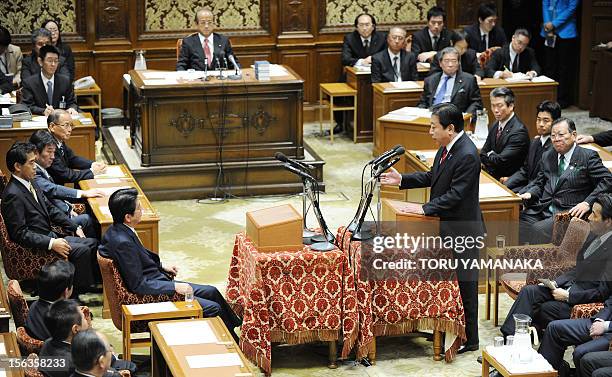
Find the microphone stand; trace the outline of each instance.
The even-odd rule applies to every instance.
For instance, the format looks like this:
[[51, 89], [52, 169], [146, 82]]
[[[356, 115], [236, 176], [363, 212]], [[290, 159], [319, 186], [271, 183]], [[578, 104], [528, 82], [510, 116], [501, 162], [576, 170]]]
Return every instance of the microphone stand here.
[[312, 204], [314, 212], [320, 227], [323, 233], [322, 235], [316, 235], [310, 239], [315, 242], [311, 245], [311, 249], [317, 251], [329, 251], [335, 249], [335, 245], [330, 241], [334, 241], [334, 236], [329, 230], [324, 219], [320, 209], [317, 197], [315, 190], [312, 189], [312, 185], [314, 185], [318, 193], [318, 184], [316, 180], [312, 180], [312, 184], [307, 185], [307, 193]]
[[366, 195], [364, 205], [354, 233], [351, 238], [351, 240], [361, 241], [370, 239], [374, 236], [366, 230], [361, 230], [368, 209], [372, 200], [373, 194], [373, 190], [369, 190]]
[[307, 224], [307, 211], [308, 213], [307, 204], [307, 195], [306, 190], [307, 192], [306, 186], [311, 184], [306, 178], [302, 177], [303, 187], [302, 199], [303, 215], [303, 233], [302, 231], [303, 242], [305, 245], [309, 245], [313, 243], [312, 238], [316, 233], [308, 229]]
[[226, 78], [223, 75], [223, 69], [221, 65], [220, 61], [218, 57], [216, 57], [217, 67], [219, 71], [219, 75], [217, 77], [218, 80], [223, 80]]
[[211, 79], [208, 76], [208, 60], [205, 56], [204, 61], [204, 76], [203, 80], [205, 81], [209, 81]]

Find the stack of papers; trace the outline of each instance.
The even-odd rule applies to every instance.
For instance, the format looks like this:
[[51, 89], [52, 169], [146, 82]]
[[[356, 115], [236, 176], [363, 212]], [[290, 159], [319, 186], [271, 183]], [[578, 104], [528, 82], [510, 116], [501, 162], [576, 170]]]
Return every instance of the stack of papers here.
[[418, 90], [422, 89], [420, 85], [413, 81], [404, 81], [402, 82], [391, 82], [389, 88], [385, 88], [384, 93], [390, 92], [399, 92], [411, 90]]
[[430, 69], [430, 63], [424, 62], [417, 62], [417, 69], [428, 70]]
[[354, 67], [358, 74], [371, 74], [371, 66], [354, 66]]
[[554, 80], [546, 76], [542, 75], [543, 76], [538, 76], [533, 78], [531, 81], [535, 83], [541, 83], [554, 82]]
[[255, 61], [254, 63], [255, 75], [256, 79], [262, 81], [268, 81], [270, 80], [270, 76], [271, 70], [270, 63], [267, 61]]
[[197, 355], [185, 356], [190, 369], [203, 368], [223, 367], [227, 367], [236, 366], [243, 367], [242, 361], [240, 357], [237, 353], [233, 352], [231, 353], [217, 354], [201, 355]]
[[416, 119], [420, 117], [431, 118], [431, 112], [429, 109], [425, 109], [416, 107], [403, 107], [403, 108], [392, 111], [379, 119], [384, 120], [396, 120], [411, 121]]
[[197, 344], [216, 343], [219, 341], [217, 338], [208, 321], [169, 322], [161, 323], [157, 325], [160, 333], [164, 339], [168, 346], [179, 345], [190, 345]]
[[513, 196], [505, 190], [496, 183], [484, 183], [479, 185], [479, 198], [506, 197]]
[[159, 303], [136, 304], [130, 305], [126, 305], [129, 312], [133, 315], [139, 315], [157, 313], [178, 311], [178, 309], [173, 302], [157, 302]]
[[116, 165], [110, 165], [112, 166], [107, 166], [107, 167], [104, 173], [96, 175], [95, 178], [121, 178], [126, 177], [120, 166]]
[[508, 82], [514, 82], [529, 81], [531, 80], [530, 76], [526, 75], [525, 73], [519, 72], [515, 72], [511, 77], [504, 79]]

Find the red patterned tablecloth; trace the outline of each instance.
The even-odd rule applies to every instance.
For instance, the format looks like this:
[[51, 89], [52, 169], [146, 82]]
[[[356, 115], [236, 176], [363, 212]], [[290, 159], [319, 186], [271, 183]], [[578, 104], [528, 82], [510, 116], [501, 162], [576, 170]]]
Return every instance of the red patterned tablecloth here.
[[[455, 341], [445, 353], [445, 359], [448, 363], [453, 359], [459, 346], [466, 340], [465, 331], [465, 316], [455, 271], [436, 275], [437, 279], [424, 279], [420, 276], [406, 280], [383, 280], [367, 279], [360, 268], [362, 263], [361, 242], [350, 241], [351, 234], [340, 227], [337, 234], [337, 240], [342, 239], [343, 248], [350, 256], [357, 284], [357, 297], [359, 317], [359, 333], [357, 341], [357, 358], [363, 358], [374, 350], [376, 336], [407, 334], [419, 330], [436, 330], [457, 336]], [[444, 257], [436, 254], [432, 257]]]
[[325, 253], [312, 251], [306, 246], [301, 252], [260, 253], [244, 233], [237, 233], [228, 278], [227, 301], [237, 314], [243, 317], [241, 332], [240, 347], [247, 356], [268, 374], [271, 372], [271, 342], [278, 342], [296, 344], [314, 341], [330, 341], [341, 338], [344, 342], [340, 357], [346, 358], [356, 341], [358, 330], [358, 319], [356, 298], [352, 270], [349, 266], [347, 257], [339, 248]]

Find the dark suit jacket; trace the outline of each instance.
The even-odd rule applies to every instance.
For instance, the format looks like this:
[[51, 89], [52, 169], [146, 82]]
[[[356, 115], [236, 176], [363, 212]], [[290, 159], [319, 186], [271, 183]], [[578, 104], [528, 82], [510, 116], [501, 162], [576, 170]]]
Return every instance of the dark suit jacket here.
[[[40, 75], [33, 75], [23, 80], [22, 85], [22, 103], [28, 106], [33, 114], [43, 114], [45, 110], [45, 106], [48, 102], [46, 89]], [[55, 74], [53, 82], [53, 101], [50, 105], [56, 109], [60, 109], [60, 101], [64, 96], [65, 108], [69, 108], [78, 109], [72, 85], [67, 76]]]
[[[487, 172], [497, 179], [501, 177], [508, 177], [515, 173], [523, 164], [528, 152], [530, 142], [527, 129], [516, 114], [505, 126], [498, 145], [496, 138], [499, 123], [497, 120], [489, 130], [487, 139], [480, 153], [480, 158]], [[489, 151], [494, 151], [488, 157], [487, 155]]]
[[66, 68], [68, 71], [70, 80], [72, 83], [75, 79], [75, 64], [74, 55], [71, 48], [68, 44], [62, 42], [55, 47], [60, 51], [60, 56], [64, 58]]
[[32, 303], [29, 309], [28, 316], [26, 320], [25, 327], [26, 330], [29, 335], [34, 338], [43, 341], [47, 339], [51, 336], [44, 322], [44, 318], [50, 307], [52, 303], [39, 299]]
[[[468, 73], [458, 71], [456, 75], [451, 97], [451, 102], [458, 107], [460, 111], [476, 115], [476, 111], [483, 108], [480, 91], [475, 77]], [[425, 108], [430, 108], [433, 104], [435, 97], [436, 90], [440, 82], [443, 73], [439, 72], [425, 78], [424, 87], [418, 107]]]
[[603, 301], [612, 294], [612, 237], [608, 238], [605, 243], [601, 245], [585, 260], [584, 253], [595, 237], [590, 237], [583, 247], [577, 255], [576, 266], [564, 274], [555, 279], [558, 287], [567, 287], [571, 286], [568, 303], [572, 305]]
[[51, 166], [46, 170], [53, 178], [56, 184], [61, 185], [68, 183], [76, 183], [81, 180], [91, 179], [95, 178], [91, 169], [92, 161], [76, 155], [69, 146], [63, 143], [63, 148], [56, 148], [55, 158]]
[[41, 167], [37, 166], [36, 169], [36, 174], [34, 181], [52, 203], [69, 217], [72, 209], [72, 205], [68, 201], [72, 200], [73, 201], [77, 199], [78, 191], [79, 190], [61, 185], [57, 185], [53, 179], [47, 171]]
[[118, 268], [126, 285], [127, 289], [131, 292], [139, 294], [151, 294], [155, 295], [164, 294], [175, 294], [174, 284], [172, 280], [162, 272], [162, 266], [158, 255], [146, 249], [132, 230], [124, 224], [113, 224], [106, 232], [103, 237], [99, 251], [102, 256], [113, 259], [118, 264]]
[[551, 148], [551, 140], [549, 136], [543, 147], [539, 137], [532, 139], [528, 154], [522, 167], [511, 176], [508, 179], [505, 183], [505, 185], [516, 193], [523, 193], [522, 190], [527, 184], [535, 179], [540, 170], [542, 154]]
[[[484, 44], [483, 46], [480, 32], [479, 23], [476, 23], [469, 26], [465, 27], [464, 31], [466, 32], [466, 39], [469, 47], [477, 52], [483, 52], [485, 48]], [[496, 25], [489, 33], [489, 48], [497, 46], [504, 46], [507, 42], [506, 36], [504, 30], [500, 27]]]
[[594, 141], [597, 144], [603, 147], [611, 146], [612, 144], [612, 130], [607, 130], [609, 131], [604, 131], [593, 135]]
[[[205, 55], [203, 47], [200, 41], [198, 33], [195, 33], [183, 39], [183, 41], [176, 66], [176, 71], [182, 71], [190, 69], [198, 70], [202, 71], [206, 69], [204, 63]], [[231, 44], [228, 38], [221, 34], [213, 33], [213, 40], [214, 48], [211, 52], [213, 55], [213, 62], [208, 62], [209, 68], [217, 68], [215, 56], [218, 56], [222, 51], [228, 61], [228, 67], [236, 69], [229, 60], [229, 56], [233, 55], [239, 65], [238, 59], [233, 52]], [[224, 62], [220, 58], [219, 64], [224, 67]]]
[[[476, 52], [473, 50], [468, 48], [464, 54], [460, 58], [460, 70], [464, 72], [479, 76], [484, 79], [484, 71], [481, 67], [476, 57]], [[441, 57], [441, 52], [438, 52], [434, 57], [431, 63], [430, 67], [430, 71], [428, 73], [428, 77], [435, 73], [442, 71], [439, 61]]]
[[362, 59], [375, 54], [381, 51], [386, 50], [387, 46], [385, 33], [374, 30], [370, 38], [370, 43], [367, 52], [364, 47], [360, 36], [358, 32], [354, 31], [345, 35], [342, 48], [342, 56], [341, 60], [343, 66], [354, 66], [359, 59]]
[[[27, 78], [31, 76], [40, 75], [41, 67], [37, 60], [37, 55], [32, 53], [28, 56], [22, 59], [22, 63], [21, 80], [23, 81]], [[56, 71], [56, 75], [59, 74], [63, 75], [69, 78], [71, 77], [70, 71], [65, 59], [65, 57], [60, 55], [59, 58], [59, 63]]]
[[[412, 36], [412, 40], [411, 51], [417, 56], [423, 52], [428, 52], [434, 50], [432, 44], [429, 34], [427, 26], [422, 29], [415, 32]], [[450, 33], [447, 29], [443, 29], [439, 36], [438, 43], [438, 47], [435, 51], [439, 51], [445, 48], [450, 46]]]
[[481, 213], [478, 194], [479, 190], [480, 162], [476, 146], [464, 133], [451, 148], [444, 163], [440, 166], [440, 161], [442, 153], [442, 148], [439, 149], [435, 157], [433, 165], [430, 171], [402, 175], [400, 189], [404, 189], [424, 187], [431, 187], [429, 202], [423, 205], [424, 213], [428, 216], [439, 216], [441, 221], [458, 222], [463, 222], [469, 227], [467, 231], [471, 234], [480, 234], [483, 230]]
[[[371, 83], [384, 82], [390, 82], [395, 81], [395, 77], [393, 69], [393, 65], [387, 49], [385, 49], [372, 56], [371, 77]], [[418, 75], [416, 65], [416, 59], [415, 55], [402, 49], [400, 53], [400, 70], [402, 78], [402, 81], [415, 81], [418, 79]]]
[[[40, 370], [45, 376], [52, 377], [69, 377], [76, 376], [74, 377], [88, 376], [75, 371], [75, 367], [72, 361], [71, 350], [71, 345], [67, 343], [50, 338], [44, 342], [44, 344], [38, 356], [42, 358], [47, 357], [58, 357], [66, 360], [66, 366], [68, 366], [68, 370], [64, 371], [52, 370], [47, 370], [41, 367]], [[120, 377], [121, 375], [116, 371], [107, 371], [104, 375], [104, 377]], [[113, 356], [113, 362], [115, 359]]]
[[[496, 71], [503, 71], [505, 66], [511, 71], [512, 67], [509, 48], [509, 44], [505, 44], [503, 47], [493, 52], [490, 59], [485, 66], [485, 73], [486, 77], [493, 77]], [[536, 59], [535, 53], [533, 49], [528, 46], [520, 55], [519, 53], [518, 71], [524, 73], [531, 71], [535, 71], [539, 75], [543, 72]]]
[[51, 224], [59, 226], [65, 231], [72, 234], [76, 231], [76, 225], [62, 212], [58, 208], [51, 204], [39, 188], [33, 183], [38, 199], [38, 203], [33, 197], [29, 190], [12, 176], [2, 195], [1, 209], [10, 239], [20, 245], [41, 250], [48, 250], [50, 239], [59, 237], [51, 230]]
[[592, 206], [597, 195], [612, 190], [612, 175], [603, 164], [601, 159], [596, 151], [576, 146], [569, 163], [562, 175], [558, 177], [558, 154], [553, 148], [542, 155], [542, 163], [540, 172], [534, 181], [524, 188], [524, 192], [532, 193], [532, 200], [537, 203], [524, 211], [529, 214], [535, 214], [547, 211], [552, 202], [558, 211], [567, 211], [579, 203], [587, 202]]
[[13, 76], [6, 76], [4, 73], [0, 71], [0, 94], [3, 94], [8, 93], [14, 90], [13, 81]]

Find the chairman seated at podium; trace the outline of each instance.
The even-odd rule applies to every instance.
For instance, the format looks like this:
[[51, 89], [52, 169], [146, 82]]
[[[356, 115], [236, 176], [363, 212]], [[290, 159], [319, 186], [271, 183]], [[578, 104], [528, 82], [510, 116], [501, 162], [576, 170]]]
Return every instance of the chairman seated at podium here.
[[204, 71], [207, 61], [208, 69], [214, 69], [220, 66], [226, 68], [226, 63], [223, 59], [227, 59], [228, 68], [236, 68], [230, 58], [232, 55], [238, 65], [238, 62], [229, 40], [226, 36], [213, 32], [215, 25], [214, 15], [209, 9], [201, 8], [196, 11], [195, 18], [195, 22], [198, 32], [191, 35], [183, 39], [176, 67], [176, 71], [184, 71], [190, 69]]
[[[440, 144], [430, 171], [407, 174], [401, 174], [395, 169], [381, 175], [381, 184], [398, 186], [403, 189], [430, 187], [430, 201], [422, 205], [407, 203], [403, 211], [440, 217], [440, 236], [460, 237], [469, 236], [476, 237], [482, 235], [484, 229], [479, 201], [480, 160], [476, 146], [464, 132], [464, 122], [462, 112], [452, 103], [443, 103], [432, 108], [430, 134], [435, 141]], [[457, 273], [461, 295], [464, 304], [466, 323], [466, 344], [459, 349], [458, 353], [477, 350], [479, 346], [478, 329], [478, 270], [457, 268]], [[478, 248], [472, 248], [459, 253], [454, 252], [455, 257], [461, 259], [478, 259]]]

